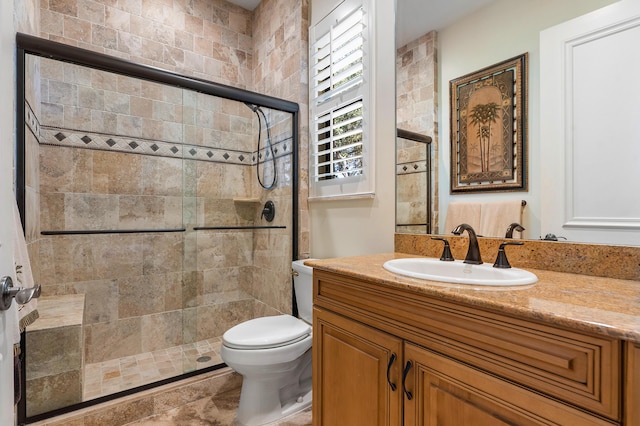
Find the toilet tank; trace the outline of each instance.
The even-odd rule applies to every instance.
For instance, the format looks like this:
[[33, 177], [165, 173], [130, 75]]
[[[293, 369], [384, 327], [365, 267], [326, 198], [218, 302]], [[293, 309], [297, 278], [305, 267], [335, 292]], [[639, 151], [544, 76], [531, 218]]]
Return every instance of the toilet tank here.
[[312, 305], [313, 283], [312, 278], [313, 268], [304, 265], [305, 261], [314, 259], [305, 259], [292, 262], [292, 267], [293, 271], [297, 272], [297, 275], [294, 274], [293, 279], [299, 317], [308, 323], [312, 325]]

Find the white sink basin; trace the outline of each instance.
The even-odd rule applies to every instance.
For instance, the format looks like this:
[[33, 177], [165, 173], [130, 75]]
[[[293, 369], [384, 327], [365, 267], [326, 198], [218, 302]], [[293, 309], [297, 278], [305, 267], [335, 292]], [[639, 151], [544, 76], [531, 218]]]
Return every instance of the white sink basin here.
[[414, 278], [451, 283], [481, 286], [515, 286], [532, 284], [538, 281], [537, 276], [531, 272], [515, 268], [504, 269], [500, 268], [495, 268], [490, 264], [473, 265], [464, 263], [460, 260], [452, 261], [443, 261], [433, 258], [405, 258], [391, 260], [384, 263], [383, 267], [388, 271]]

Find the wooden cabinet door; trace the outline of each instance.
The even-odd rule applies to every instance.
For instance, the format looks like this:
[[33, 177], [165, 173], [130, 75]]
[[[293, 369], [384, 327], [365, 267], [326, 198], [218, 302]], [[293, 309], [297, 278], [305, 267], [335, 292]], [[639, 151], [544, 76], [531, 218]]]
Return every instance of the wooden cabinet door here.
[[407, 363], [412, 363], [402, 387], [405, 393], [404, 412], [405, 425], [445, 426], [568, 425], [609, 425], [613, 424], [543, 396], [421, 347], [407, 343], [404, 350], [406, 367]]
[[626, 359], [627, 365], [625, 383], [625, 398], [624, 402], [625, 412], [623, 425], [640, 425], [640, 345], [628, 342], [626, 345]]
[[402, 424], [400, 369], [402, 357], [402, 341], [396, 337], [340, 316], [314, 308], [313, 350], [313, 425], [318, 426], [334, 426], [338, 425], [361, 426], [393, 426]]

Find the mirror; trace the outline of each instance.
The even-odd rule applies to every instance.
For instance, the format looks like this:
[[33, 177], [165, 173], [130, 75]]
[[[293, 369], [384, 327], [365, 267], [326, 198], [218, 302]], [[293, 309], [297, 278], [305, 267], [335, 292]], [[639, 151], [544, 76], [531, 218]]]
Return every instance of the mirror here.
[[[542, 229], [541, 218], [542, 181], [547, 170], [540, 151], [540, 31], [616, 2], [613, 0], [590, 0], [577, 2], [572, 0], [514, 2], [510, 0], [398, 0], [396, 20], [397, 74], [397, 127], [434, 138], [431, 149], [432, 169], [431, 213], [432, 233], [448, 233], [444, 228], [449, 202], [489, 202], [522, 199], [527, 203], [523, 213], [524, 238], [538, 239], [550, 232], [562, 236], [562, 229]], [[529, 51], [528, 78], [528, 130], [526, 159], [528, 180], [528, 190], [516, 192], [474, 193], [459, 195], [450, 195], [450, 149], [449, 145], [450, 129], [449, 81], [518, 55]], [[402, 179], [397, 179], [397, 194], [407, 193]], [[401, 211], [409, 200], [397, 198], [397, 211]], [[402, 216], [397, 216], [397, 223], [401, 224]]]
[[396, 149], [396, 233], [431, 233], [431, 176], [431, 137], [397, 128]]

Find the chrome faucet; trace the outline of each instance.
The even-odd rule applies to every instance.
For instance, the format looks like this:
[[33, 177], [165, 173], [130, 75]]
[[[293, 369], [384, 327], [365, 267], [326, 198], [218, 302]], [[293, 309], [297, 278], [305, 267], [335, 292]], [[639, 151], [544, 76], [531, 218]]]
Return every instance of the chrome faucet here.
[[469, 244], [467, 254], [464, 263], [473, 264], [481, 264], [483, 263], [480, 252], [476, 234], [474, 230], [470, 225], [464, 223], [459, 225], [451, 231], [453, 234], [458, 235], [462, 234], [463, 231], [467, 231], [469, 238]]
[[519, 223], [511, 223], [507, 229], [506, 233], [505, 238], [513, 238], [513, 234], [514, 230], [518, 232], [521, 232], [525, 230]]

